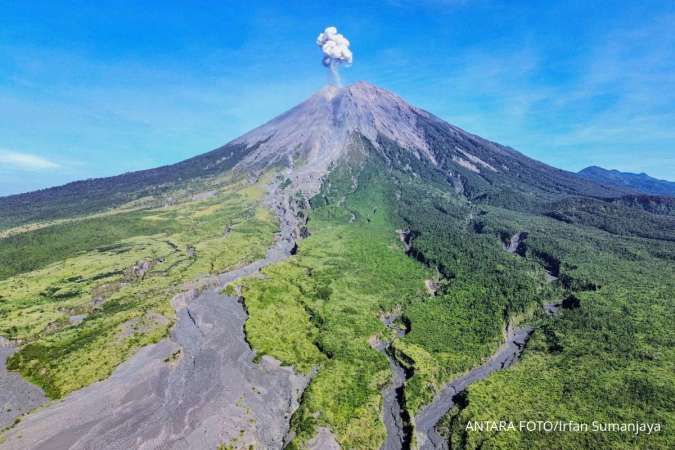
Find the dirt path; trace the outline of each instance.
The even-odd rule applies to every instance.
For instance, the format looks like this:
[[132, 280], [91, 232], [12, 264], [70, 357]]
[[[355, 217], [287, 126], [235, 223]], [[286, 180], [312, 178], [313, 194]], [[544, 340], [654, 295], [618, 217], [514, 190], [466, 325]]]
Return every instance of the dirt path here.
[[263, 267], [288, 257], [295, 248], [293, 217], [279, 193], [272, 193], [269, 198], [281, 219], [281, 232], [276, 244], [269, 250], [265, 258], [216, 278], [217, 287], [207, 289], [197, 296], [187, 293], [176, 297], [172, 302], [177, 312], [177, 322], [169, 338], [142, 349], [115, 370], [110, 378], [84, 388], [27, 416], [16, 426], [6, 433], [2, 449], [213, 449], [222, 444], [234, 443], [245, 448], [252, 444], [255, 448], [280, 449], [288, 429], [289, 421], [308, 380], [267, 357], [259, 364], [253, 362], [254, 353], [245, 341], [243, 326], [247, 316], [238, 298], [224, 296], [220, 292], [222, 286], [241, 277], [253, 274]]

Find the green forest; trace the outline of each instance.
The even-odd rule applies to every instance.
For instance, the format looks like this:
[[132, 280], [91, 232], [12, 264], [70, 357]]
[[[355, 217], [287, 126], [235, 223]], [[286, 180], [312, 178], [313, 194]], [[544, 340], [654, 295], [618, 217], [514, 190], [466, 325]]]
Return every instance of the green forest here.
[[[381, 391], [392, 379], [387, 357], [375, 349], [377, 342], [389, 343], [397, 360], [408, 372], [401, 401], [409, 419], [414, 417], [446, 383], [485, 361], [502, 344], [507, 328], [527, 324], [535, 328], [519, 363], [468, 387], [437, 428], [452, 449], [577, 448], [672, 448], [675, 404], [675, 339], [672, 324], [675, 320], [675, 229], [671, 210], [635, 202], [502, 191], [461, 171], [466, 191], [461, 195], [441, 171], [423, 164], [392, 146], [384, 152], [354, 151], [332, 171], [310, 203], [307, 239], [299, 241], [297, 254], [225, 289], [225, 293], [241, 292], [249, 317], [245, 324], [246, 338], [259, 357], [270, 355], [312, 379], [291, 419], [292, 448], [303, 448], [322, 426], [330, 430], [344, 449], [378, 449], [385, 439]], [[252, 182], [225, 178], [134, 201], [96, 215], [54, 220], [7, 231], [0, 240], [0, 334], [24, 344], [7, 362], [54, 400], [105, 377], [139, 348], [166, 337], [176, 318], [170, 300], [198, 280], [263, 257], [279, 227], [264, 201], [269, 175]], [[653, 434], [467, 431], [467, 423], [487, 421], [555, 420], [661, 423], [661, 431]], [[504, 249], [516, 232], [525, 236], [515, 255]], [[569, 302], [555, 315], [544, 314], [543, 304]], [[396, 316], [395, 328], [384, 326], [383, 316]]]
[[[301, 447], [321, 425], [332, 429], [343, 448], [379, 448], [385, 432], [380, 417], [379, 391], [390, 379], [385, 359], [368, 345], [376, 338], [392, 341], [400, 363], [409, 367], [414, 374], [405, 385], [405, 404], [411, 418], [446, 382], [482, 362], [501, 344], [506, 325], [529, 323], [536, 328], [519, 364], [470, 387], [459, 409], [450, 410], [440, 429], [452, 448], [671, 448], [673, 417], [673, 320], [674, 247], [671, 241], [639, 236], [641, 213], [614, 218], [625, 221], [608, 230], [599, 225], [570, 223], [542, 214], [509, 210], [447, 193], [447, 185], [434, 179], [421, 180], [364, 155], [354, 155], [347, 165], [338, 168], [312, 203], [309, 238], [300, 243], [299, 253], [286, 262], [265, 270], [266, 279], [246, 281], [243, 294], [251, 316], [245, 328], [251, 344], [262, 354], [269, 354], [305, 371], [320, 367], [291, 423], [298, 435], [291, 445]], [[648, 436], [613, 433], [574, 434], [465, 432], [466, 422], [473, 420], [504, 420], [549, 419], [610, 422], [661, 422], [662, 431]], [[411, 331], [403, 338], [394, 337], [378, 319], [392, 310], [402, 310], [401, 324]], [[520, 256], [504, 251], [505, 239], [522, 230], [528, 233]], [[581, 304], [549, 317], [543, 313], [542, 305], [575, 298]], [[410, 235], [408, 252], [398, 236], [401, 229]], [[433, 294], [423, 288], [426, 279], [438, 287]], [[545, 271], [554, 271], [559, 279], [549, 284]], [[666, 238], [674, 231], [666, 227], [660, 231]]]

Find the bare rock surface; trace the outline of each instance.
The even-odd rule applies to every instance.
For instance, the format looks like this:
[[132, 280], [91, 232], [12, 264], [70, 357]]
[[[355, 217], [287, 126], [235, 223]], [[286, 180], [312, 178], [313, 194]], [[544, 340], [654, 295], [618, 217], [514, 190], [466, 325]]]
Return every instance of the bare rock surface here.
[[505, 250], [512, 254], [523, 256], [520, 252], [521, 245], [527, 236], [527, 232], [518, 232], [511, 237], [508, 242], [505, 246]]
[[332, 433], [329, 429], [324, 427], [320, 427], [317, 432], [314, 438], [311, 439], [307, 444], [307, 450], [340, 450], [341, 448], [339, 444]]
[[436, 164], [435, 158], [429, 147], [424, 131], [420, 124], [420, 118], [429, 118], [430, 114], [407, 103], [396, 95], [365, 82], [359, 82], [346, 87], [327, 86], [304, 102], [270, 121], [235, 140], [232, 144], [242, 144], [255, 149], [237, 165], [237, 169], [263, 168], [299, 157], [304, 163], [294, 171], [293, 186], [301, 186], [305, 192], [312, 194], [319, 191], [321, 179], [331, 166], [348, 148], [354, 134], [358, 133], [365, 137], [376, 147], [380, 146], [378, 138], [382, 137], [398, 143], [401, 147], [414, 152], [417, 157], [427, 159]]
[[[259, 364], [253, 363], [254, 353], [245, 342], [242, 328], [247, 314], [236, 298], [224, 296], [210, 288], [178, 312], [178, 320], [170, 338], [140, 350], [134, 357], [120, 366], [109, 379], [89, 386], [27, 417], [16, 427], [9, 432], [3, 448], [18, 449], [40, 448], [107, 449], [139, 448], [211, 449], [237, 439], [237, 443], [270, 449], [280, 448], [288, 427], [288, 421], [306, 384], [305, 378], [267, 358]], [[168, 363], [171, 355], [180, 350], [180, 360], [174, 365]]]

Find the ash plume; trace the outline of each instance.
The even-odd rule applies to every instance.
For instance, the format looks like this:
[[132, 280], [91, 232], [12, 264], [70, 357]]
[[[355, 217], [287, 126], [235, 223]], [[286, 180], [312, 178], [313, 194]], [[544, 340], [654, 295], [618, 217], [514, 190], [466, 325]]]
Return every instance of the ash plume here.
[[329, 68], [336, 84], [341, 87], [341, 80], [339, 75], [338, 68], [341, 64], [351, 65], [353, 58], [351, 50], [349, 49], [350, 43], [348, 39], [338, 32], [336, 27], [331, 26], [326, 28], [323, 32], [318, 35], [316, 42], [323, 53], [324, 57], [322, 62], [325, 67]]

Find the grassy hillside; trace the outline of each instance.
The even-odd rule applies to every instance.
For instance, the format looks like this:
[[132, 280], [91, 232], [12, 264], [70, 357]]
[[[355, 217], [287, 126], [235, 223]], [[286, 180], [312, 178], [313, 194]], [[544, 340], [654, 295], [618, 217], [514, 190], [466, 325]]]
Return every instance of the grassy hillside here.
[[427, 270], [404, 254], [392, 223], [390, 202], [391, 188], [377, 178], [365, 189], [357, 189], [342, 206], [326, 205], [315, 210], [310, 221], [311, 236], [302, 242], [298, 254], [285, 262], [265, 270], [266, 278], [247, 280], [243, 294], [250, 317], [246, 324], [247, 336], [253, 347], [262, 354], [269, 354], [306, 372], [312, 367], [320, 368], [303, 397], [302, 404], [293, 419], [293, 428], [299, 433], [292, 445], [298, 446], [312, 436], [315, 425], [326, 424], [336, 432], [341, 443], [348, 448], [378, 448], [384, 437], [385, 430], [380, 418], [380, 389], [390, 378], [389, 366], [385, 357], [370, 346], [374, 338], [390, 339], [378, 316], [423, 295], [423, 279], [429, 275]]
[[37, 222], [43, 222], [89, 215], [114, 208], [135, 201], [141, 202], [150, 201], [164, 205], [173, 203], [177, 189], [198, 192], [208, 177], [217, 177], [231, 168], [255, 147], [248, 149], [240, 145], [226, 145], [210, 152], [170, 165], [105, 178], [91, 179], [73, 182], [65, 185], [22, 194], [0, 197], [0, 230]]
[[[539, 301], [551, 295], [541, 264], [516, 258], [503, 251], [498, 236], [476, 235], [468, 225], [472, 210], [469, 203], [400, 172], [383, 169], [383, 162], [354, 155], [351, 163], [335, 171], [320, 195], [313, 200], [309, 238], [301, 242], [298, 254], [281, 264], [265, 269], [265, 278], [246, 280], [243, 293], [250, 317], [245, 326], [249, 341], [260, 354], [269, 354], [308, 373], [313, 366], [318, 369], [292, 422], [298, 435], [292, 445], [300, 447], [319, 426], [328, 426], [345, 448], [379, 448], [384, 438], [380, 390], [391, 377], [386, 358], [371, 347], [375, 340], [395, 339], [379, 319], [384, 313], [401, 310], [412, 332], [393, 344], [402, 363], [410, 365], [415, 374], [406, 388], [407, 406], [412, 413], [431, 398], [436, 389], [449, 378], [477, 364], [500, 344], [506, 322], [525, 318], [535, 310]], [[416, 257], [407, 256], [397, 230], [414, 227], [418, 237], [413, 240]], [[437, 281], [442, 287], [434, 297], [425, 290], [425, 280]]]
[[184, 284], [201, 277], [262, 257], [271, 243], [276, 230], [275, 219], [261, 204], [264, 191], [260, 186], [223, 185], [195, 198], [189, 197], [170, 207], [132, 211], [68, 222], [13, 235], [0, 240], [0, 253], [7, 262], [0, 271], [0, 335], [27, 343], [8, 360], [8, 368], [17, 370], [44, 389], [48, 396], [56, 398], [109, 375], [114, 368], [140, 347], [156, 341], [165, 335], [175, 319], [170, 302], [172, 296], [187, 289]]
[[[402, 401], [411, 418], [448, 381], [484, 361], [501, 344], [506, 326], [528, 322], [536, 327], [522, 362], [471, 387], [458, 408], [446, 416], [441, 430], [454, 448], [669, 448], [673, 438], [673, 348], [675, 233], [670, 201], [633, 196], [611, 199], [580, 197], [579, 192], [597, 187], [590, 184], [565, 185], [571, 175], [557, 172], [546, 180], [523, 159], [522, 179], [537, 178], [533, 192], [501, 172], [486, 172], [486, 177], [443, 160], [439, 169], [386, 142], [381, 152], [365, 145], [339, 164], [313, 199], [308, 225], [311, 235], [300, 243], [298, 254], [241, 283], [249, 318], [245, 326], [246, 337], [259, 356], [270, 355], [313, 377], [292, 420], [293, 447], [301, 448], [322, 425], [330, 429], [344, 448], [378, 449], [384, 439], [381, 390], [392, 377], [386, 357], [372, 347], [379, 341], [391, 342], [397, 360], [410, 371]], [[262, 204], [264, 179], [254, 186], [216, 177], [195, 177], [205, 159], [180, 167], [188, 181], [151, 188], [139, 177], [140, 189], [100, 204], [86, 199], [61, 210], [48, 205], [49, 194], [36, 203], [41, 223], [9, 229], [37, 218], [27, 202], [4, 220], [0, 248], [0, 335], [26, 343], [7, 363], [56, 398], [105, 377], [138, 348], [163, 338], [175, 319], [169, 300], [196, 279], [262, 257], [277, 229], [274, 218]], [[465, 432], [466, 424], [473, 420], [552, 419], [585, 421], [660, 421], [666, 430], [656, 435]], [[540, 311], [542, 304], [572, 296], [580, 300], [580, 307], [549, 318]], [[504, 251], [504, 244], [515, 232], [528, 232], [518, 256]], [[401, 338], [381, 322], [383, 314], [401, 314], [396, 326], [409, 332]], [[501, 159], [480, 153], [483, 163], [499, 167]], [[548, 284], [545, 269], [554, 272], [560, 280]], [[513, 155], [502, 147], [499, 156]]]

